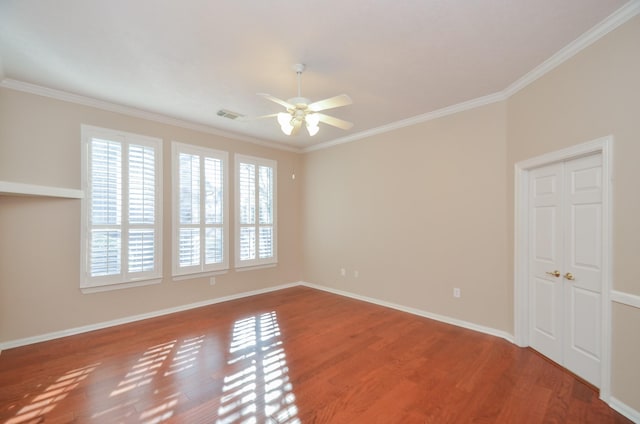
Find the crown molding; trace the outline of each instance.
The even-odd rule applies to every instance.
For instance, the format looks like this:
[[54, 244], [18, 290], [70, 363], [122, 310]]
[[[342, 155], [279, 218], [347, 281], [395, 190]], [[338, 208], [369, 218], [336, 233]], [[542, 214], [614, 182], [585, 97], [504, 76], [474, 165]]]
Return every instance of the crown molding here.
[[336, 139], [305, 148], [300, 151], [304, 153], [315, 151], [358, 140], [442, 117], [508, 99], [522, 89], [569, 59], [640, 13], [640, 0], [632, 0], [626, 4], [556, 53], [532, 70], [517, 80], [502, 91], [427, 113], [372, 129]]
[[368, 130], [315, 145], [303, 149], [301, 150], [305, 153], [347, 143], [391, 131], [425, 122], [461, 112], [501, 101], [507, 99], [502, 92], [495, 93], [443, 108], [430, 112], [395, 122]]
[[632, 0], [600, 22], [529, 72], [507, 87], [503, 92], [507, 98], [513, 95], [533, 82], [571, 58], [603, 37], [640, 13], [640, 0]]
[[156, 122], [236, 140], [255, 144], [270, 148], [298, 153], [302, 151], [300, 148], [280, 144], [221, 130], [204, 124], [200, 124], [140, 109], [63, 91], [50, 88], [13, 79], [5, 78], [0, 81], [0, 87], [42, 96], [90, 107]]

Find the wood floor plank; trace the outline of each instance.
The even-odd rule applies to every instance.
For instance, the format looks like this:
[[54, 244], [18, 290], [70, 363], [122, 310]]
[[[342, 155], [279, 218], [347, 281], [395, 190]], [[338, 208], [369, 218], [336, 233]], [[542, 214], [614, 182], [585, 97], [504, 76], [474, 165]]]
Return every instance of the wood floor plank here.
[[303, 287], [298, 287], [5, 351], [0, 356], [0, 422], [11, 424], [40, 423], [271, 423], [493, 423], [627, 423], [631, 422], [601, 402], [593, 388], [531, 350], [519, 348], [501, 339], [367, 303]]

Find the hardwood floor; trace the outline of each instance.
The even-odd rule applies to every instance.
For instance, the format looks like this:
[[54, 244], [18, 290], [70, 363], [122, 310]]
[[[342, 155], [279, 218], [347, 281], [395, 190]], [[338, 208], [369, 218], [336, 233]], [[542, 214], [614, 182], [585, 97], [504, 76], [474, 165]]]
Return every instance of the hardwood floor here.
[[631, 422], [600, 401], [593, 389], [529, 349], [521, 349], [501, 339], [370, 304], [303, 287], [298, 287], [71, 337], [4, 351], [0, 356], [0, 421], [7, 424], [88, 422], [111, 423], [338, 423], [624, 423]]

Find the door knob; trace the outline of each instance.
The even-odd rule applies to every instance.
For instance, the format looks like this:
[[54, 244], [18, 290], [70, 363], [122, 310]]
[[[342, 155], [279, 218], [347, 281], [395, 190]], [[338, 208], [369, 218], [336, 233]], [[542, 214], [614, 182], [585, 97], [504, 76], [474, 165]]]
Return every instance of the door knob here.
[[546, 274], [551, 275], [557, 278], [558, 277], [562, 274], [557, 270], [552, 271], [554, 272], [548, 272], [547, 270]]
[[575, 280], [575, 277], [569, 272], [567, 272], [564, 276], [565, 279], [570, 280]]

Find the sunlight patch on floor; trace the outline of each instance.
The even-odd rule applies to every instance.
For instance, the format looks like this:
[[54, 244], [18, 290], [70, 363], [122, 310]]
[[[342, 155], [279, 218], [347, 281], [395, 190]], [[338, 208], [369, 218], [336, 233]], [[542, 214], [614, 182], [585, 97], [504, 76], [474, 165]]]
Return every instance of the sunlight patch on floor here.
[[285, 352], [275, 311], [235, 321], [229, 351], [231, 356], [226, 363], [238, 370], [224, 377], [223, 391], [216, 424], [251, 424], [262, 422], [284, 424], [300, 424], [292, 385], [289, 379]]
[[203, 334], [202, 336], [186, 339], [184, 341], [180, 346], [172, 359], [172, 363], [169, 367], [169, 370], [164, 373], [165, 377], [184, 371], [196, 365], [201, 348], [205, 338]]
[[[198, 362], [200, 351], [205, 339], [204, 335], [187, 338], [181, 341], [173, 340], [147, 348], [108, 396], [116, 403], [92, 415], [92, 419], [105, 419], [112, 415], [116, 421], [121, 419], [130, 420], [137, 414], [138, 418], [135, 422], [150, 424], [159, 423], [171, 419], [174, 415], [175, 409], [179, 404], [182, 393], [178, 390], [171, 391], [168, 395], [159, 398], [160, 392], [154, 388], [158, 379], [167, 378], [171, 379], [175, 375], [194, 367]], [[141, 405], [151, 402], [152, 406], [145, 406], [143, 410]]]
[[118, 385], [116, 389], [111, 392], [110, 397], [117, 396], [139, 387], [149, 384], [158, 371], [157, 368], [161, 367], [164, 362], [169, 355], [177, 340], [173, 341], [149, 348], [143, 354], [136, 364], [132, 366], [132, 370], [126, 374], [124, 379]]
[[[99, 364], [94, 364], [73, 370], [66, 373], [51, 384], [40, 394], [34, 397], [30, 404], [25, 406], [18, 411], [14, 417], [5, 422], [5, 424], [16, 424], [30, 422], [37, 418], [44, 420], [44, 415], [52, 411], [57, 405], [60, 402], [88, 376]], [[42, 422], [38, 419], [37, 422]]]

